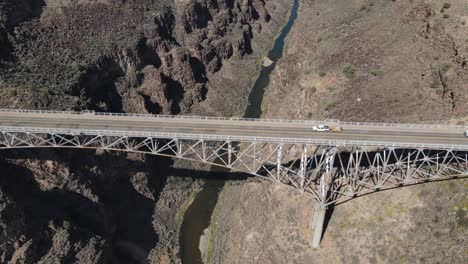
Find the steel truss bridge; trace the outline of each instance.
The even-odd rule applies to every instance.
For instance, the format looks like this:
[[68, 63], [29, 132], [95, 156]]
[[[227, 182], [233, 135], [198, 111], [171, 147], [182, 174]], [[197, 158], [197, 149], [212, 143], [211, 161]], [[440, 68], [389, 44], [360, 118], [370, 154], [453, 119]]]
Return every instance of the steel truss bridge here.
[[[432, 125], [427, 124], [359, 123], [330, 120], [325, 121], [233, 118], [105, 113], [89, 111], [77, 112], [67, 112], [0, 109], [0, 149], [23, 148], [69, 148], [100, 149], [144, 153], [185, 159], [228, 168], [232, 171], [246, 173], [289, 186], [313, 195], [318, 202], [314, 214], [314, 248], [319, 246], [327, 206], [343, 202], [358, 196], [382, 190], [426, 182], [464, 177], [468, 176], [468, 139], [463, 134], [468, 126]], [[330, 125], [333, 132], [313, 132], [312, 126], [322, 124]]]

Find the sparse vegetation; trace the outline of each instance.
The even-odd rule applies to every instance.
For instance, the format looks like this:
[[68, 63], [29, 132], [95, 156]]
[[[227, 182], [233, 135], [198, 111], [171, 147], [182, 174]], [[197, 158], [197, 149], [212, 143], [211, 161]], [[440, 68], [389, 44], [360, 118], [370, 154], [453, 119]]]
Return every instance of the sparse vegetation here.
[[443, 4], [443, 8], [446, 9], [450, 8], [451, 6], [451, 4], [446, 2], [446, 3]]
[[81, 72], [85, 70], [86, 68], [85, 66], [75, 61], [74, 60], [71, 64], [72, 69], [77, 72]]
[[324, 110], [326, 111], [330, 111], [336, 107], [337, 106], [337, 102], [330, 102], [332, 103], [328, 103], [325, 107]]
[[362, 5], [361, 4], [360, 11], [365, 11], [369, 12], [370, 11], [372, 6], [374, 6], [374, 2], [372, 1], [368, 1], [368, 2]]
[[29, 83], [23, 86], [27, 89], [25, 90], [28, 90], [29, 92], [33, 92], [37, 90], [37, 88], [33, 85]]
[[384, 73], [382, 70], [374, 69], [370, 71], [370, 74], [374, 76], [382, 76]]
[[388, 207], [385, 207], [384, 210], [385, 215], [388, 217], [392, 218], [393, 216], [393, 212], [392, 208]]
[[17, 91], [15, 90], [10, 90], [9, 92], [9, 96], [12, 97], [16, 97], [17, 95]]
[[51, 94], [51, 90], [50, 92], [49, 88], [44, 87], [40, 89], [41, 94], [45, 96], [49, 95]]
[[435, 88], [439, 88], [440, 84], [439, 81], [434, 81], [430, 84], [430, 88], [437, 89]]
[[446, 73], [452, 66], [451, 64], [445, 63], [441, 65], [440, 66], [440, 71], [444, 73]]
[[180, 209], [176, 214], [176, 218], [175, 216], [176, 222], [181, 224], [183, 219], [183, 216], [185, 212], [191, 204], [195, 198], [201, 190], [202, 189], [198, 188], [194, 190], [193, 190], [190, 195], [180, 208]]
[[309, 86], [309, 90], [311, 93], [315, 93], [317, 89], [315, 86], [311, 86], [310, 88]]
[[356, 68], [352, 65], [347, 65], [343, 70], [343, 74], [349, 79], [354, 79], [356, 75]]
[[307, 70], [305, 70], [304, 73], [306, 75], [310, 75], [312, 71], [309, 69]]
[[443, 17], [445, 19], [449, 18], [450, 16], [448, 14], [444, 14]]
[[326, 89], [331, 92], [337, 89], [335, 86], [328, 86]]
[[319, 74], [320, 77], [324, 77], [328, 74], [326, 72], [322, 71], [320, 71]]
[[216, 231], [218, 227], [218, 217], [220, 216], [220, 212], [223, 205], [225, 193], [226, 193], [226, 188], [223, 188], [223, 189], [219, 195], [218, 201], [212, 214], [211, 218], [211, 222], [209, 228], [210, 232], [209, 235], [209, 239], [207, 247], [206, 258], [206, 263], [211, 263], [212, 257], [213, 259], [214, 249], [215, 243]]

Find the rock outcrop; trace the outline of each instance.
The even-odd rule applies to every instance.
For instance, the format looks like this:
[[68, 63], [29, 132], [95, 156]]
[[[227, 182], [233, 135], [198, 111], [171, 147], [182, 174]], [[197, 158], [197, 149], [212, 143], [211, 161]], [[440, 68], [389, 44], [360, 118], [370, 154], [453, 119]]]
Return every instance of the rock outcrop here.
[[[125, 112], [177, 113], [186, 112], [195, 104], [205, 100], [210, 77], [221, 69], [224, 61], [231, 59], [241, 59], [252, 52], [253, 28], [270, 20], [270, 15], [266, 9], [264, 0], [248, 1], [143, 1], [80, 1], [76, 3], [69, 1], [49, 1], [44, 6], [40, 20], [30, 20], [12, 30], [10, 25], [16, 25], [17, 21], [6, 23], [12, 50], [9, 57], [13, 57], [0, 72], [4, 87], [15, 92], [19, 96], [3, 99], [0, 106], [19, 106], [31, 108], [66, 109], [92, 109], [104, 111]], [[6, 11], [7, 17], [15, 16], [13, 7]]]

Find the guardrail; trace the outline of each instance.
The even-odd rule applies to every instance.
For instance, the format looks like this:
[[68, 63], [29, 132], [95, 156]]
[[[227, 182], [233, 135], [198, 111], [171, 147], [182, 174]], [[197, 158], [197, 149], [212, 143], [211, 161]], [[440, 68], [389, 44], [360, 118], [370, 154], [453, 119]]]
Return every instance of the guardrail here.
[[5, 109], [0, 109], [0, 113], [20, 113], [43, 114], [72, 115], [74, 116], [81, 115], [100, 117], [122, 117], [145, 118], [154, 119], [152, 118], [169, 119], [192, 120], [205, 120], [228, 121], [262, 122], [269, 123], [298, 123], [302, 124], [307, 123], [311, 125], [319, 125], [324, 124], [342, 126], [352, 126], [375, 127], [387, 127], [410, 128], [444, 129], [453, 129], [468, 130], [468, 125], [423, 124], [423, 123], [416, 124], [406, 123], [385, 123], [363, 122], [349, 122], [332, 119], [326, 120], [299, 120], [277, 119], [265, 119], [249, 118], [227, 117], [194, 116], [188, 115], [170, 115], [148, 114], [115, 113], [105, 112], [98, 112], [86, 110], [84, 111], [64, 111], [42, 110]]
[[44, 110], [34, 110], [16, 109], [0, 109], [0, 112], [15, 113], [22, 113], [49, 114], [69, 114], [78, 115], [80, 114], [93, 112], [94, 114], [94, 111], [64, 111]]
[[411, 148], [419, 148], [439, 150], [446, 149], [462, 151], [468, 151], [468, 145], [442, 144], [409, 143], [397, 142], [373, 141], [351, 140], [325, 139], [296, 138], [276, 137], [260, 137], [242, 136], [220, 135], [201, 134], [179, 133], [155, 132], [141, 132], [127, 131], [105, 130], [87, 130], [75, 129], [57, 128], [51, 129], [47, 128], [25, 127], [16, 127], [0, 126], [0, 132], [21, 133], [53, 134], [64, 135], [81, 135], [104, 136], [149, 137], [153, 138], [168, 139], [195, 140], [233, 141], [276, 143], [305, 144], [326, 144], [332, 146], [357, 146], [380, 147]]

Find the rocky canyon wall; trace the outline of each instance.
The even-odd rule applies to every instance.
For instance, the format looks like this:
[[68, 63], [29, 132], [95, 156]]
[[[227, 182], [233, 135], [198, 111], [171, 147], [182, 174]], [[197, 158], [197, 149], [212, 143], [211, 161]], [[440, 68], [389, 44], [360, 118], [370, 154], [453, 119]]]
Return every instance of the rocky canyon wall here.
[[[266, 52], [283, 22], [290, 5], [289, 1], [245, 0], [219, 0], [177, 1], [151, 0], [137, 1], [87, 0], [73, 1], [65, 0], [23, 1], [2, 0], [0, 6], [0, 107], [11, 108], [69, 110], [89, 110], [140, 113], [232, 115], [243, 112], [252, 75], [262, 54]], [[198, 189], [207, 168], [184, 162], [143, 155], [73, 150], [14, 150], [0, 152], [0, 263], [178, 263], [178, 227], [192, 192]]]

